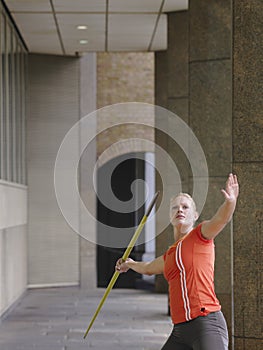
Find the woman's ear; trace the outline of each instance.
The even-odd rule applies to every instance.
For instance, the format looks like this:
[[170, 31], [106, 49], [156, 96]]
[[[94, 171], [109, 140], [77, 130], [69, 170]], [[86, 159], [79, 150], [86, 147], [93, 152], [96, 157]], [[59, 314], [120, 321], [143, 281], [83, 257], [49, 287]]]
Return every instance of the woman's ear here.
[[195, 221], [197, 221], [199, 217], [199, 214], [196, 210], [194, 217]]

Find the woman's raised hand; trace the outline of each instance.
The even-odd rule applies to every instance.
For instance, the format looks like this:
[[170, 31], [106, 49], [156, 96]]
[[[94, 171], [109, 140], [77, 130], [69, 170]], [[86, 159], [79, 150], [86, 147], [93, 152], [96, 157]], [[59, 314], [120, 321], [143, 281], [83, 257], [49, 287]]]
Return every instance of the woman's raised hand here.
[[227, 201], [236, 201], [239, 194], [239, 186], [237, 178], [237, 176], [230, 173], [228, 179], [227, 178], [225, 189], [222, 189], [221, 191]]

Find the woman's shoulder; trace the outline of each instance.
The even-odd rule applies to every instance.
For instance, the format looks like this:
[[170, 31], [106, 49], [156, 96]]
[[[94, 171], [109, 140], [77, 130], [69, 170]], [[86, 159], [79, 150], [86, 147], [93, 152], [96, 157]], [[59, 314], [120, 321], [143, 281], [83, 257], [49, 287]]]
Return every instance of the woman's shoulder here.
[[202, 234], [202, 226], [205, 221], [203, 221], [197, 225], [188, 235], [190, 239], [194, 239], [198, 242], [204, 244], [211, 244], [213, 241], [213, 239], [209, 240], [205, 238]]

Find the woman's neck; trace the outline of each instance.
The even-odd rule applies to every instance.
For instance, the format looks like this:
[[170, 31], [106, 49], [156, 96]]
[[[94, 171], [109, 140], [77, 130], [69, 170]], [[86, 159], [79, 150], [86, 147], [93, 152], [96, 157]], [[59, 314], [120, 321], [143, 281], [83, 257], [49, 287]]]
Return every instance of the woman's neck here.
[[193, 228], [193, 226], [186, 228], [188, 229], [184, 229], [181, 227], [175, 227], [174, 225], [174, 236], [175, 242], [176, 242], [183, 238], [189, 233], [190, 233]]

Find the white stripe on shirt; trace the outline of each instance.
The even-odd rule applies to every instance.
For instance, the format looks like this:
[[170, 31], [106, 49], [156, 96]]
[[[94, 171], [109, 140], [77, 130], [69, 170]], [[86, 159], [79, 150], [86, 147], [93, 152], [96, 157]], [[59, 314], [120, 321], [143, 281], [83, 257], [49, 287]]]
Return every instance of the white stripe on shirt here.
[[181, 284], [182, 296], [184, 305], [185, 313], [185, 317], [187, 321], [190, 321], [192, 319], [191, 316], [190, 304], [188, 296], [186, 281], [186, 273], [185, 268], [183, 263], [181, 254], [182, 246], [182, 242], [183, 241], [179, 242], [176, 248], [176, 264], [180, 272]]

